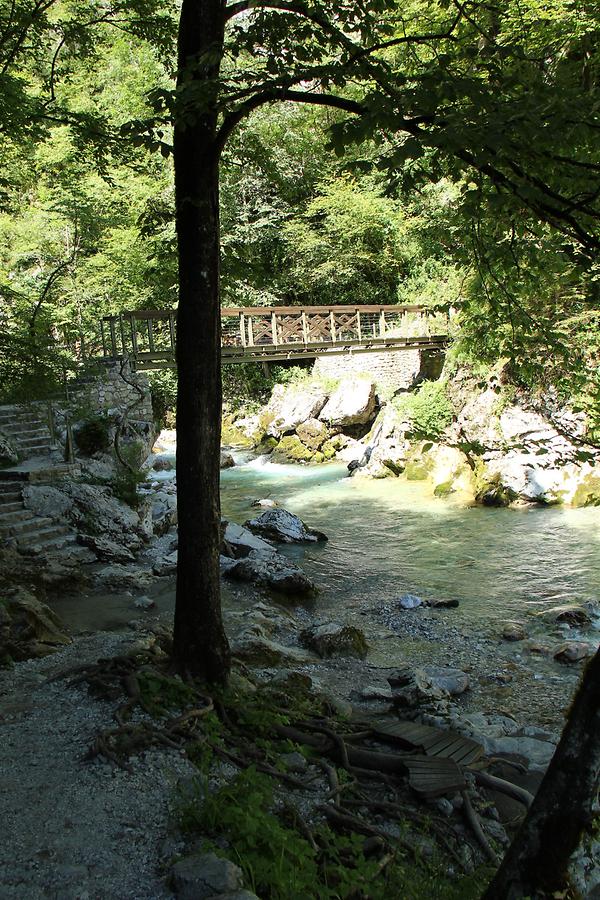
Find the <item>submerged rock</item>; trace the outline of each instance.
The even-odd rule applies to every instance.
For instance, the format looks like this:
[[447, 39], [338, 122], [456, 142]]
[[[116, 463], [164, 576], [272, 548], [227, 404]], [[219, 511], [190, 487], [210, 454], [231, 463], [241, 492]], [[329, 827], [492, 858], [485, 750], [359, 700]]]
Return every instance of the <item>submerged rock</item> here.
[[592, 655], [594, 651], [594, 647], [586, 643], [580, 642], [565, 642], [554, 651], [554, 657], [558, 662], [565, 663], [576, 663]]
[[354, 626], [334, 623], [328, 623], [310, 628], [301, 632], [300, 639], [303, 645], [316, 652], [320, 657], [325, 658], [336, 656], [351, 656], [363, 659], [367, 655], [368, 645], [363, 632]]
[[251, 531], [268, 539], [283, 543], [294, 543], [326, 541], [327, 537], [321, 532], [307, 527], [300, 518], [282, 508], [268, 509], [255, 519], [248, 520], [244, 525]]
[[507, 622], [502, 631], [502, 636], [505, 641], [514, 642], [525, 640], [527, 637], [527, 633], [524, 628], [520, 623], [512, 622]]
[[545, 610], [539, 614], [544, 620], [572, 626], [587, 626], [591, 624], [591, 618], [586, 608], [580, 605], [570, 605], [566, 604]]
[[433, 609], [445, 609], [458, 608], [460, 604], [458, 599], [452, 598], [440, 598], [427, 601], [428, 606]]
[[278, 502], [269, 498], [265, 498], [263, 499], [257, 499], [252, 502], [252, 507], [256, 507], [268, 509], [278, 507]]

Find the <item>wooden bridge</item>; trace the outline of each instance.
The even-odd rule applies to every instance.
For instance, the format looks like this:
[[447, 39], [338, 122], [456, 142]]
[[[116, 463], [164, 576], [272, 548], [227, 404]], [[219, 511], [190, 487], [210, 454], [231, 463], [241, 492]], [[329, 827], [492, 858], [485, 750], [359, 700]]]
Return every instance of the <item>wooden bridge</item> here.
[[[313, 358], [326, 353], [349, 353], [443, 348], [448, 341], [448, 318], [419, 305], [380, 306], [284, 307], [222, 308], [222, 363], [239, 363], [255, 361], [275, 361]], [[103, 354], [106, 359], [128, 357], [136, 369], [164, 368], [175, 365], [176, 311], [141, 310], [103, 318], [101, 325]]]

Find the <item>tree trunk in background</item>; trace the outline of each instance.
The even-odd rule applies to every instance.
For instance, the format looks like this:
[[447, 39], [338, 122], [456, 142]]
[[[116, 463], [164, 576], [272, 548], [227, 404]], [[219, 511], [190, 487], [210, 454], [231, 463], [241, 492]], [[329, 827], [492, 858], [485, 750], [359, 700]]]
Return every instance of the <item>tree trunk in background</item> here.
[[501, 866], [482, 900], [511, 900], [525, 897], [550, 896], [566, 888], [568, 859], [577, 848], [584, 832], [591, 828], [593, 821], [593, 806], [598, 794], [600, 779], [600, 649], [588, 665], [570, 710], [560, 742], [527, 816], [511, 845]]
[[177, 421], [178, 557], [174, 642], [174, 659], [179, 671], [214, 682], [226, 682], [231, 656], [221, 617], [219, 558], [220, 542], [220, 442], [222, 393], [220, 359], [219, 230], [219, 162], [215, 142], [217, 116], [215, 108], [194, 112], [187, 85], [199, 90], [218, 74], [223, 46], [223, 0], [183, 0], [178, 39], [178, 95], [184, 99], [184, 111], [178, 106], [174, 135], [174, 156], [179, 273], [179, 302], [177, 318], [177, 368], [178, 374]]

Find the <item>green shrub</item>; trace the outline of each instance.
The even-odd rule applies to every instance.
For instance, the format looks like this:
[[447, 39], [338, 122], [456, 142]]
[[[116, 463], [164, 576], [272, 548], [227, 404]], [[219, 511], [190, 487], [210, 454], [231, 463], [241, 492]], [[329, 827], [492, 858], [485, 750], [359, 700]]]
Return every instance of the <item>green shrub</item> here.
[[174, 427], [177, 403], [177, 375], [174, 370], [167, 369], [147, 373], [150, 386], [152, 406], [154, 419], [159, 429], [163, 427]]
[[415, 438], [420, 439], [439, 440], [446, 428], [451, 424], [454, 413], [452, 404], [447, 394], [445, 382], [441, 381], [423, 382], [417, 392], [404, 395], [393, 402], [395, 406], [401, 414], [406, 415], [411, 421]]
[[92, 416], [76, 428], [74, 435], [75, 444], [80, 452], [86, 456], [90, 456], [97, 452], [105, 452], [109, 449], [110, 443], [110, 419], [106, 416]]

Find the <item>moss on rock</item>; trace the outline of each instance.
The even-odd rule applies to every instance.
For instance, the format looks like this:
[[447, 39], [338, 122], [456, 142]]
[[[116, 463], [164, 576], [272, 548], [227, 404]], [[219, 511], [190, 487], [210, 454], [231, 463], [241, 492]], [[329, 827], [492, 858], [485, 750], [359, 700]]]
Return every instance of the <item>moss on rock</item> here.
[[283, 457], [293, 462], [312, 463], [319, 463], [324, 461], [324, 454], [319, 451], [315, 451], [304, 445], [296, 435], [287, 435], [281, 439], [274, 452], [279, 457]]
[[581, 481], [573, 496], [572, 505], [576, 507], [595, 506], [600, 506], [600, 475], [590, 474]]

